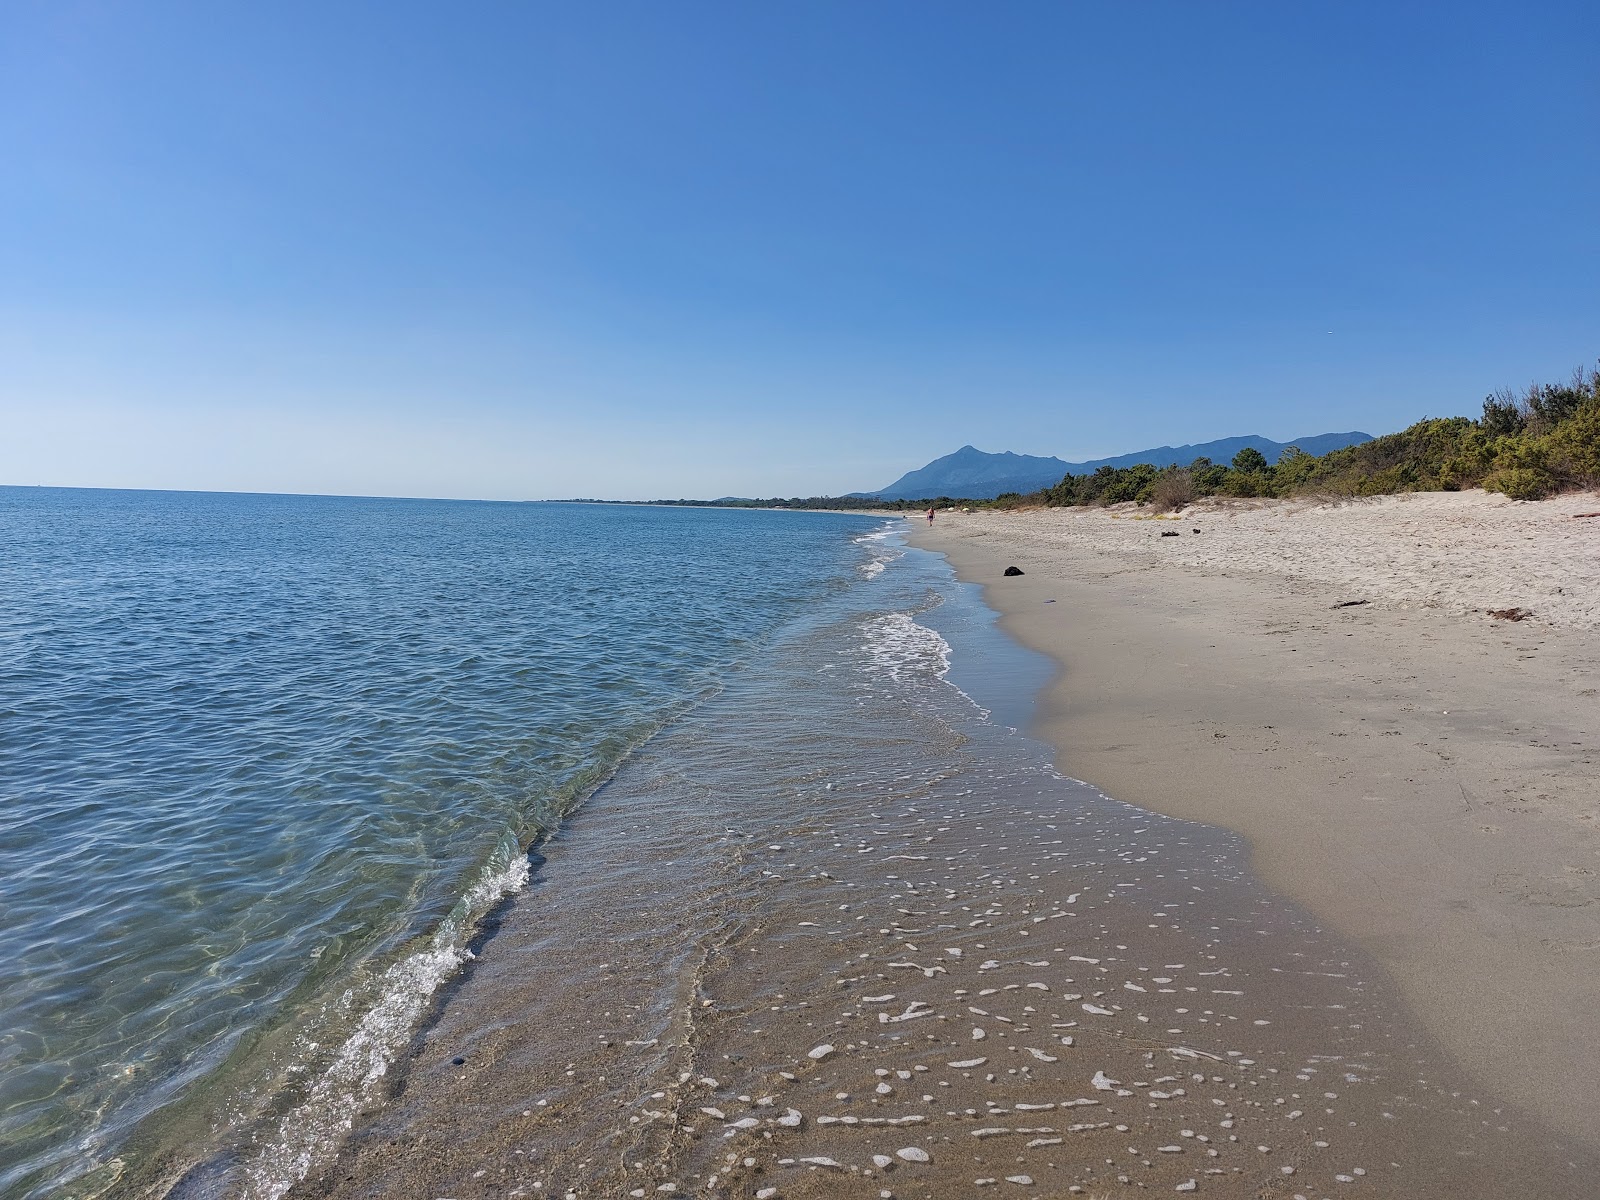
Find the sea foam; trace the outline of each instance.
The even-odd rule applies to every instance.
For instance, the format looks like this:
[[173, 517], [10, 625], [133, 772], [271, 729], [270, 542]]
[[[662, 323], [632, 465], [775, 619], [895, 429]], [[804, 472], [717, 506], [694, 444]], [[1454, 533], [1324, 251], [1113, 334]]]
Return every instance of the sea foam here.
[[918, 623], [908, 613], [899, 612], [868, 619], [862, 626], [862, 636], [865, 653], [862, 669], [869, 674], [898, 683], [919, 677], [943, 680], [950, 669], [951, 645], [936, 631]]
[[899, 535], [902, 531], [898, 523], [890, 523], [879, 529], [853, 539], [854, 543], [865, 548], [870, 556], [858, 568], [861, 575], [868, 580], [880, 576], [890, 563], [903, 556], [904, 552]]
[[[419, 948], [391, 965], [377, 981], [374, 1000], [304, 1098], [279, 1120], [275, 1134], [248, 1167], [241, 1194], [249, 1200], [277, 1200], [335, 1152], [360, 1111], [374, 1099], [374, 1089], [419, 1024], [435, 991], [473, 956], [466, 944], [479, 918], [506, 897], [523, 890], [531, 874], [527, 854], [516, 853], [509, 863], [488, 865], [438, 929]], [[342, 999], [349, 1004], [354, 998], [348, 991]]]

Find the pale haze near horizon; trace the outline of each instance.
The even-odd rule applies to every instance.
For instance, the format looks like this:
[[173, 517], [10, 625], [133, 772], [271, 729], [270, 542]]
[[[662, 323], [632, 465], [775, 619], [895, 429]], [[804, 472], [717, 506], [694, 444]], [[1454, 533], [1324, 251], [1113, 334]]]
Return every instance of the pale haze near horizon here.
[[0, 483], [501, 498], [813, 495], [875, 488], [961, 445], [1079, 459], [1247, 433], [1391, 432], [1425, 415], [1473, 414], [1490, 388], [1558, 378], [1600, 354], [1599, 90], [1591, 61], [1600, 26], [1594, 6], [1162, 4], [1132, 6], [1006, 5], [484, 5], [469, 14], [410, 4], [221, 11], [213, 5], [12, 4], [0, 17]]

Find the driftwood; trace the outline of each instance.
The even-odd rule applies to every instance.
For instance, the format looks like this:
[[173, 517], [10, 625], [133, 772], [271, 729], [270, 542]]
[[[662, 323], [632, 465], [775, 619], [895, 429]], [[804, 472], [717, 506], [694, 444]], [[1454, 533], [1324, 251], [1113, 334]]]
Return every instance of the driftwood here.
[[1573, 519], [1594, 518], [1600, 518], [1600, 511], [1588, 512], [1572, 514]]
[[1176, 537], [1180, 536], [1178, 531], [1162, 531], [1160, 536], [1165, 537]]
[[1348, 607], [1359, 606], [1370, 604], [1370, 600], [1365, 599], [1355, 599], [1336, 603], [1330, 608], [1337, 609]]

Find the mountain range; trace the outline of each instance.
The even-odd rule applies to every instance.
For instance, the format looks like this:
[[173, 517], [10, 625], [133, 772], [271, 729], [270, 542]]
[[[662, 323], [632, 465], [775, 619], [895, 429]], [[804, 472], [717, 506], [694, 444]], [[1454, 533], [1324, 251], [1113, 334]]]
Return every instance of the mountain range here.
[[1257, 448], [1272, 464], [1292, 445], [1311, 455], [1320, 455], [1339, 448], [1372, 440], [1371, 435], [1361, 432], [1318, 434], [1281, 443], [1258, 435], [1232, 437], [1195, 445], [1163, 446], [1112, 457], [1079, 462], [1007, 452], [987, 453], [968, 445], [908, 473], [883, 489], [853, 495], [888, 500], [945, 497], [988, 499], [1009, 492], [1028, 493], [1057, 484], [1065, 474], [1088, 474], [1102, 466], [1126, 467], [1145, 462], [1155, 466], [1186, 465], [1201, 456], [1225, 465], [1245, 447]]

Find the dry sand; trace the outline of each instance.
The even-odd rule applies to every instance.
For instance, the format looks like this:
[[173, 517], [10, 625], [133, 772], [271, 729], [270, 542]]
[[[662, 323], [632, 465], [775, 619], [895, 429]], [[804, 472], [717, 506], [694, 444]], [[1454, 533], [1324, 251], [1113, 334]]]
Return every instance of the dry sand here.
[[[963, 578], [982, 582], [1007, 631], [1062, 664], [1041, 705], [1039, 732], [1057, 748], [1061, 770], [1142, 808], [1234, 829], [1248, 838], [1257, 872], [1381, 962], [1418, 1018], [1481, 1087], [1593, 1146], [1600, 1145], [1600, 1107], [1592, 1094], [1600, 1058], [1600, 757], [1600, 520], [1574, 516], [1600, 509], [1594, 494], [1523, 505], [1474, 491], [1340, 504], [1260, 502], [1200, 509], [1160, 520], [1134, 510], [943, 514], [932, 530], [917, 522], [916, 543], [947, 553]], [[1517, 624], [1487, 614], [1516, 606], [1533, 613]], [[1013, 563], [1027, 574], [1001, 578]]]

